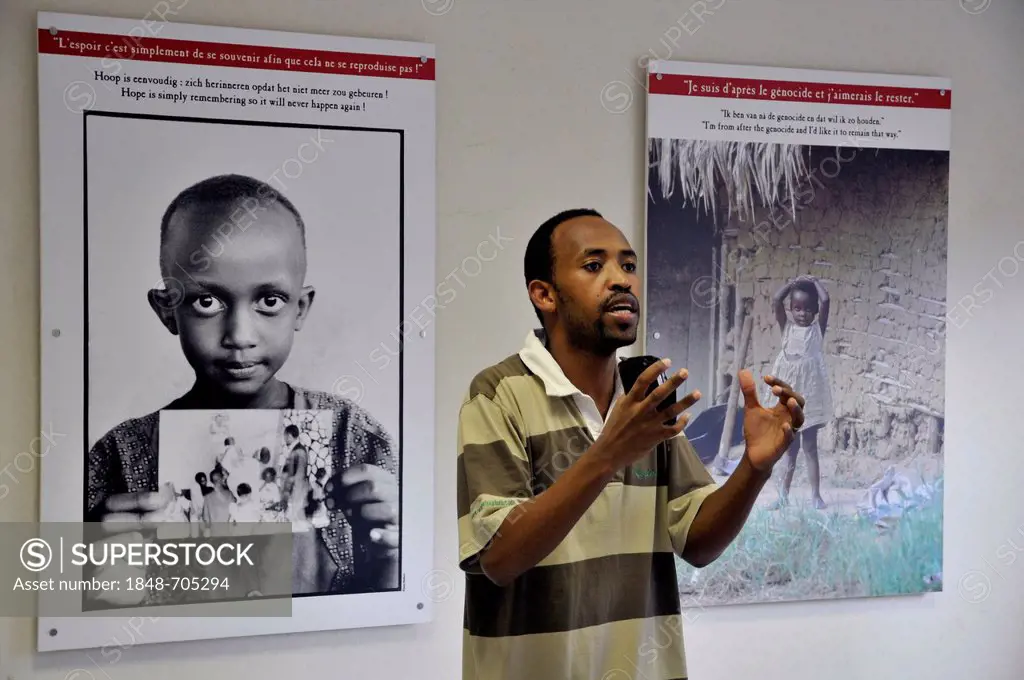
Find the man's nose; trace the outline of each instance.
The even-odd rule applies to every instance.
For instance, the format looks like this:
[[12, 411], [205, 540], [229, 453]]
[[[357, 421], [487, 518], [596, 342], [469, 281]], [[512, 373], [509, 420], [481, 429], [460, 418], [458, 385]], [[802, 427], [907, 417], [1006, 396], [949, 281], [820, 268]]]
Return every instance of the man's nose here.
[[619, 266], [615, 266], [610, 268], [609, 269], [609, 286], [621, 292], [629, 291], [631, 288], [631, 283], [628, 274]]

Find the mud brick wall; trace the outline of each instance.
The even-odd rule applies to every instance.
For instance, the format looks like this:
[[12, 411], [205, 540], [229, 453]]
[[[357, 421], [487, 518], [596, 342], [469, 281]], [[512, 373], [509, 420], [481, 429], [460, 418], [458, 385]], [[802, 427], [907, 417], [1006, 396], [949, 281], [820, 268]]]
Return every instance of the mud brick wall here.
[[845, 162], [824, 161], [829, 149], [815, 148], [809, 164], [814, 176], [801, 184], [796, 221], [782, 208], [759, 211], [756, 220], [743, 222], [733, 219], [728, 230], [738, 235], [725, 241], [735, 249], [727, 260], [728, 280], [736, 283], [734, 300], [752, 299], [754, 331], [746, 366], [768, 373], [782, 342], [770, 299], [787, 280], [802, 274], [818, 277], [829, 291], [831, 308], [826, 337], [826, 357], [831, 377], [836, 420], [818, 436], [822, 451], [862, 452], [879, 459], [898, 462], [918, 454], [930, 455], [941, 449], [945, 350], [943, 321], [946, 310], [946, 273], [948, 156], [944, 154], [865, 149], [842, 151]]

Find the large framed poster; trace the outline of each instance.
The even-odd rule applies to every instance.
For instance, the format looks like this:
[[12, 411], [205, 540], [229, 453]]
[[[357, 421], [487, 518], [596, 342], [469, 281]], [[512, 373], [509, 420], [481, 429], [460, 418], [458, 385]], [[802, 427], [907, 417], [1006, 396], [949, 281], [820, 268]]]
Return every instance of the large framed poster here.
[[[740, 368], [783, 378], [806, 397], [806, 423], [762, 492], [742, 533], [721, 559], [701, 570], [680, 564], [683, 606], [912, 594], [941, 589], [942, 560], [947, 227], [951, 95], [949, 79], [662, 61], [650, 63], [648, 76], [646, 245], [647, 275], [646, 353], [669, 357], [689, 370], [688, 388], [703, 392], [686, 432], [717, 481], [727, 480], [743, 451], [743, 402], [735, 375]], [[762, 404], [776, 403], [762, 382]]]
[[[166, 615], [146, 628], [146, 643], [413, 623], [431, 619], [431, 604], [417, 588], [433, 563], [434, 346], [430, 300], [435, 289], [435, 65], [433, 45], [50, 13], [38, 14], [41, 209], [42, 365], [41, 419], [64, 437], [42, 466], [42, 522], [99, 522], [130, 513], [143, 519], [204, 526], [219, 522], [289, 522], [295, 546], [291, 616], [251, 618]], [[149, 616], [143, 599], [101, 616], [39, 616], [39, 650], [101, 647], [130, 619]]]

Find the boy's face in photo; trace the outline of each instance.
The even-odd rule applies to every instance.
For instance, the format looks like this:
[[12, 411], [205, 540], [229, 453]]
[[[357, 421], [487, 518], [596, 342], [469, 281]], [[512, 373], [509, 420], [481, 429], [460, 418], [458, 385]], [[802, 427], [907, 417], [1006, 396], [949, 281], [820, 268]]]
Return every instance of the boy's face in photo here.
[[280, 203], [269, 202], [249, 212], [239, 207], [247, 204], [240, 202], [196, 205], [177, 211], [170, 219], [162, 260], [163, 275], [172, 280], [176, 290], [150, 290], [150, 304], [171, 333], [178, 335], [185, 358], [195, 371], [198, 382], [232, 396], [254, 396], [273, 378], [289, 356], [295, 331], [300, 330], [312, 303], [314, 290], [303, 286], [306, 265], [303, 238], [295, 216]]

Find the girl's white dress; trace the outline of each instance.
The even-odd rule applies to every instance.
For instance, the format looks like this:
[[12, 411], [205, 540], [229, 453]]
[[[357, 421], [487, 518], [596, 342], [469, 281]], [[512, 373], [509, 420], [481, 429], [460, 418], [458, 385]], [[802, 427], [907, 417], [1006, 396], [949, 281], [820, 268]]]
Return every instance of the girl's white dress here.
[[[823, 425], [831, 419], [833, 414], [832, 396], [824, 354], [824, 343], [820, 326], [816, 321], [805, 327], [788, 322], [783, 333], [782, 348], [774, 363], [770, 374], [787, 383], [805, 398], [804, 416], [805, 421], [801, 429], [805, 430], [817, 425]], [[766, 393], [761, 403], [768, 409], [774, 406], [779, 402], [767, 384], [764, 389]]]

